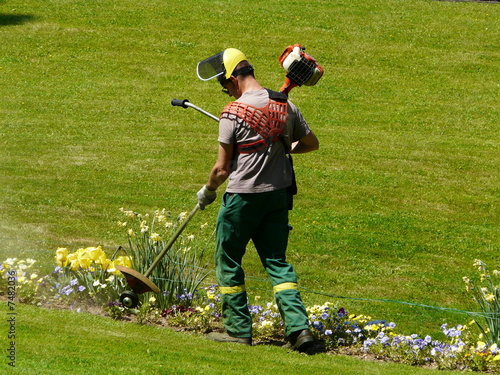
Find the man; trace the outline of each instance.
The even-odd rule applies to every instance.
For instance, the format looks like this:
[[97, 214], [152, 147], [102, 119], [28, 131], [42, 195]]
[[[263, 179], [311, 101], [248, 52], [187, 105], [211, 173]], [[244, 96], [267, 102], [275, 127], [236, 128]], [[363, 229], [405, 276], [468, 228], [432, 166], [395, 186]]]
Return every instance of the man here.
[[199, 78], [206, 80], [216, 77], [223, 87], [222, 91], [237, 99], [227, 105], [220, 116], [218, 157], [206, 184], [196, 195], [201, 209], [215, 200], [217, 188], [229, 178], [217, 221], [216, 262], [216, 275], [222, 297], [223, 320], [227, 333], [211, 333], [208, 338], [217, 341], [242, 343], [252, 345], [252, 322], [247, 303], [244, 273], [241, 264], [248, 242], [252, 240], [272, 283], [277, 304], [285, 324], [285, 332], [292, 348], [299, 351], [305, 351], [314, 344], [309, 328], [307, 313], [298, 291], [296, 275], [291, 265], [287, 263], [285, 254], [289, 235], [288, 214], [294, 186], [293, 168], [287, 154], [305, 153], [319, 149], [319, 142], [303, 118], [299, 110], [283, 94], [264, 89], [255, 78], [253, 68], [240, 50], [230, 48], [199, 63], [197, 69]]

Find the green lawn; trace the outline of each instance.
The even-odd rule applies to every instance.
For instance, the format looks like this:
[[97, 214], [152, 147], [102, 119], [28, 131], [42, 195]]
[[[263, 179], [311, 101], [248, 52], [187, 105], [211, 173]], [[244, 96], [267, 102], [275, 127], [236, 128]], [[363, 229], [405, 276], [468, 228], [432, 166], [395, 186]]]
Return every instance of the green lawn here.
[[[353, 312], [395, 321], [407, 333], [435, 333], [444, 321], [452, 324], [468, 322], [468, 316], [419, 306], [423, 305], [472, 311], [476, 308], [465, 293], [462, 277], [476, 273], [471, 262], [478, 257], [493, 267], [499, 266], [499, 162], [500, 9], [497, 4], [416, 0], [330, 1], [147, 1], [9, 0], [0, 0], [0, 260], [9, 257], [35, 257], [43, 271], [52, 272], [55, 248], [103, 245], [109, 251], [126, 243], [126, 235], [116, 224], [121, 218], [120, 207], [144, 213], [163, 207], [175, 213], [191, 209], [216, 157], [217, 124], [194, 110], [170, 106], [171, 98], [185, 99], [217, 115], [228, 101], [216, 83], [198, 81], [195, 71], [197, 62], [230, 46], [245, 51], [264, 86], [279, 90], [285, 75], [277, 59], [287, 45], [301, 42], [326, 70], [318, 86], [295, 88], [290, 97], [299, 107], [322, 143], [319, 152], [294, 157], [300, 190], [291, 217], [289, 259], [296, 268], [307, 304], [331, 301]], [[63, 345], [64, 330], [48, 354], [24, 354], [20, 344], [19, 369], [51, 367], [51, 358], [106, 339], [106, 327], [78, 341], [75, 336]], [[233, 362], [203, 340], [160, 329], [148, 331], [151, 349], [166, 337], [188, 351], [199, 351], [221, 364]], [[346, 369], [336, 373], [371, 373], [390, 365], [365, 365], [351, 359], [326, 357], [311, 359], [290, 355], [291, 365], [278, 361], [276, 373], [288, 371], [307, 361], [326, 367], [329, 360]], [[33, 344], [36, 326], [44, 326], [60, 315], [92, 333], [94, 323], [101, 326], [121, 324], [57, 311], [38, 315], [29, 308], [26, 322], [36, 316], [38, 321], [21, 332]], [[272, 299], [258, 257], [249, 250], [245, 262], [250, 293]], [[137, 373], [153, 371], [134, 351], [133, 339], [121, 348], [116, 336], [112, 352], [138, 362]], [[77, 373], [85, 373], [85, 364], [94, 361], [95, 352], [82, 350], [82, 363], [66, 357], [58, 367], [71, 367]], [[219, 201], [194, 217], [192, 228], [207, 222], [213, 226]], [[283, 353], [278, 348], [251, 348], [269, 361]], [[198, 367], [200, 360], [186, 355], [178, 368]], [[236, 347], [240, 372], [246, 351]], [[102, 365], [110, 360], [103, 348], [98, 363]], [[138, 337], [148, 328], [131, 326]], [[409, 302], [414, 306], [381, 300]]]
[[[173, 374], [247, 374], [258, 375], [298, 373], [303, 374], [336, 374], [397, 375], [410, 374], [415, 375], [436, 373], [436, 371], [398, 364], [367, 361], [345, 356], [332, 356], [325, 354], [310, 356], [288, 351], [280, 347], [268, 345], [248, 347], [236, 344], [222, 344], [209, 341], [202, 336], [149, 326], [145, 326], [124, 322], [117, 322], [107, 318], [72, 311], [50, 310], [41, 310], [32, 306], [22, 306], [18, 323], [18, 352], [16, 374]], [[458, 372], [440, 371], [439, 374], [457, 374]], [[0, 307], [5, 312], [5, 304], [1, 302]]]

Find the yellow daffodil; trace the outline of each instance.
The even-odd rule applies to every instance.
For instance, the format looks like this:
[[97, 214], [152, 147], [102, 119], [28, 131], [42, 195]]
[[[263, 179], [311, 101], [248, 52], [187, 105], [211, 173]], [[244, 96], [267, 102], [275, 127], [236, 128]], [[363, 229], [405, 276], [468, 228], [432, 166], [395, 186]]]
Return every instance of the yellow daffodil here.
[[161, 241], [162, 239], [162, 237], [157, 233], [152, 233], [150, 237], [150, 238], [152, 241], [157, 243]]
[[485, 301], [489, 302], [493, 302], [495, 299], [495, 295], [491, 293], [489, 293], [484, 296]]
[[123, 209], [125, 208], [120, 208], [120, 211], [128, 217], [133, 218], [136, 216], [138, 215], [132, 211], [128, 210]]

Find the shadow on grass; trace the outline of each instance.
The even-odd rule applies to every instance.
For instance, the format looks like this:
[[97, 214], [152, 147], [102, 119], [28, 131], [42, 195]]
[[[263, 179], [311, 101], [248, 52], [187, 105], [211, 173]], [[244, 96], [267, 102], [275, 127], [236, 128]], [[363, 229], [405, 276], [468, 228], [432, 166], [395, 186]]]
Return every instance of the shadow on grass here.
[[1, 14], [0, 12], [0, 27], [5, 26], [20, 25], [34, 20], [36, 18], [35, 17], [31, 15], [15, 14]]

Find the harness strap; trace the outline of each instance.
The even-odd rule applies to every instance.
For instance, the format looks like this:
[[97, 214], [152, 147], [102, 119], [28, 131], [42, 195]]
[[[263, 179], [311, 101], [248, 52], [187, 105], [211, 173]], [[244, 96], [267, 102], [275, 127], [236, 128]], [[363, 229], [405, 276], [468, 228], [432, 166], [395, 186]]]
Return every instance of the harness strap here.
[[269, 142], [276, 142], [284, 132], [288, 115], [288, 102], [280, 98], [277, 100], [270, 98], [266, 106], [261, 108], [239, 102], [231, 102], [225, 107], [220, 116], [221, 119], [229, 118], [236, 116], [244, 121], [264, 139], [255, 142], [238, 144], [237, 149], [238, 153], [252, 153], [260, 150], [266, 147]]

